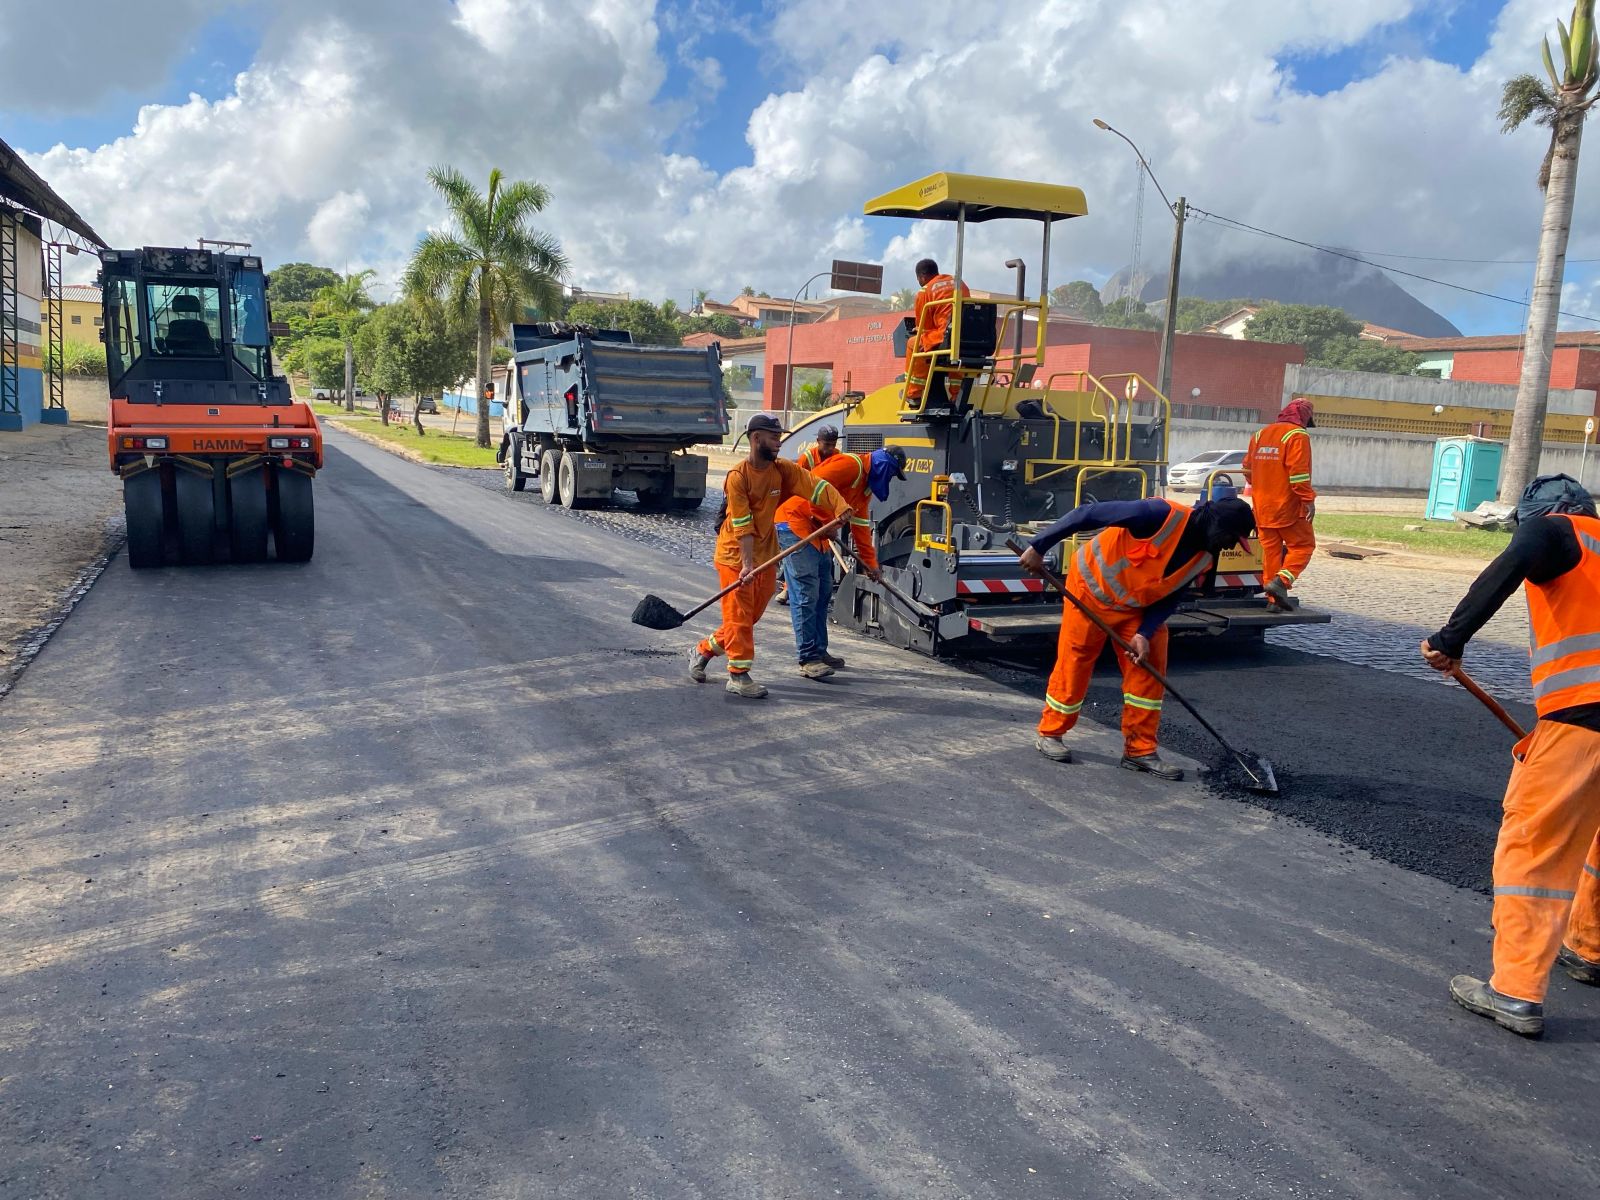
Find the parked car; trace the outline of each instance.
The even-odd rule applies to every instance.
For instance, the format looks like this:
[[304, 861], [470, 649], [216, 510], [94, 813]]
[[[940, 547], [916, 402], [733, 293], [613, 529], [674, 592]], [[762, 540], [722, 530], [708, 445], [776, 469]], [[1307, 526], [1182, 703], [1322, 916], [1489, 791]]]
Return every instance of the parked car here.
[[1235, 487], [1243, 488], [1244, 484], [1243, 466], [1245, 455], [1243, 451], [1207, 451], [1168, 468], [1167, 486], [1176, 490], [1200, 491], [1207, 477], [1214, 472], [1223, 472], [1227, 474]]
[[436, 397], [428, 395], [419, 398], [417, 402], [416, 409], [417, 413], [437, 414], [439, 409]]

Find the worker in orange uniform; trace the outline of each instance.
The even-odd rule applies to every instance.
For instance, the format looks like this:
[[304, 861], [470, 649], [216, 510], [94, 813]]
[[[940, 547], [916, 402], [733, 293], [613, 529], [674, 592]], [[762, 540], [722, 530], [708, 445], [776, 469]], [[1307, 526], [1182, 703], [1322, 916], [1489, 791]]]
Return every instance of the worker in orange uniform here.
[[1306, 430], [1315, 426], [1311, 402], [1297, 397], [1281, 410], [1277, 420], [1253, 434], [1242, 468], [1251, 488], [1259, 538], [1262, 549], [1266, 592], [1272, 605], [1288, 609], [1288, 594], [1310, 562], [1316, 544], [1313, 528], [1316, 494], [1311, 482], [1312, 474], [1310, 438]]
[[[826, 678], [844, 664], [844, 659], [829, 652], [828, 619], [833, 587], [833, 558], [828, 546], [815, 543], [797, 549], [783, 561], [800, 673], [812, 679]], [[828, 481], [852, 507], [850, 523], [855, 555], [863, 570], [875, 583], [880, 577], [869, 511], [872, 498], [886, 499], [892, 479], [904, 479], [905, 451], [897, 446], [878, 449], [869, 454], [843, 453], [830, 456], [811, 472], [814, 479]], [[778, 545], [787, 550], [827, 521], [828, 513], [798, 495], [785, 501], [776, 513]]]
[[[935, 259], [925, 258], [916, 263], [915, 272], [919, 287], [914, 306], [917, 337], [914, 347], [924, 353], [944, 347], [953, 320], [955, 281], [950, 275], [941, 273]], [[933, 359], [927, 358], [914, 358], [908, 355], [905, 396], [908, 401], [917, 401], [923, 397], [927, 379]], [[964, 282], [960, 288], [960, 295], [965, 298], [971, 294]], [[947, 387], [947, 393], [955, 390]]]
[[1463, 974], [1450, 980], [1451, 995], [1462, 1006], [1518, 1034], [1535, 1038], [1543, 1033], [1543, 1001], [1552, 964], [1580, 983], [1600, 987], [1600, 522], [1590, 493], [1569, 476], [1539, 476], [1525, 491], [1518, 505], [1518, 526], [1507, 548], [1477, 578], [1444, 627], [1421, 643], [1422, 656], [1435, 670], [1456, 671], [1468, 642], [1521, 584], [1526, 594], [1532, 638], [1531, 676], [1538, 719], [1532, 732], [1515, 745], [1493, 864], [1493, 971], [1487, 982]]
[[793, 463], [779, 458], [780, 441], [785, 432], [776, 417], [760, 412], [751, 417], [745, 430], [751, 444], [748, 456], [728, 472], [724, 483], [725, 510], [720, 519], [714, 559], [723, 588], [739, 581], [740, 585], [722, 598], [722, 623], [715, 633], [690, 649], [689, 675], [696, 682], [705, 682], [707, 665], [717, 654], [729, 657], [727, 691], [747, 699], [765, 698], [769, 690], [749, 677], [754, 660], [754, 627], [772, 598], [777, 568], [756, 571], [757, 566], [778, 555], [774, 516], [783, 501], [802, 495], [830, 517], [848, 521], [852, 508], [830, 483], [816, 479]]
[[[1065, 579], [1069, 590], [1132, 646], [1133, 655], [1122, 655], [1124, 768], [1149, 773], [1166, 780], [1181, 780], [1183, 771], [1160, 760], [1156, 749], [1164, 689], [1143, 665], [1165, 672], [1168, 636], [1165, 622], [1176, 609], [1180, 592], [1214, 570], [1220, 552], [1241, 544], [1254, 527], [1250, 505], [1234, 497], [1187, 506], [1161, 498], [1136, 500], [1081, 504], [1035, 537], [1019, 557], [1024, 570], [1039, 574], [1046, 555], [1055, 545], [1074, 535], [1098, 531], [1095, 537], [1079, 545]], [[1056, 662], [1046, 688], [1046, 701], [1037, 730], [1036, 749], [1056, 762], [1069, 763], [1073, 757], [1062, 736], [1076, 725], [1096, 662], [1107, 640], [1105, 633], [1076, 607], [1066, 600]]]
[[[839, 431], [835, 426], [825, 425], [817, 432], [817, 440], [802, 451], [797, 460], [798, 465], [806, 471], [814, 471], [819, 464], [838, 452]], [[776, 603], [787, 605], [789, 601], [788, 596], [788, 579], [789, 573], [786, 568], [780, 575], [777, 591], [774, 598]]]

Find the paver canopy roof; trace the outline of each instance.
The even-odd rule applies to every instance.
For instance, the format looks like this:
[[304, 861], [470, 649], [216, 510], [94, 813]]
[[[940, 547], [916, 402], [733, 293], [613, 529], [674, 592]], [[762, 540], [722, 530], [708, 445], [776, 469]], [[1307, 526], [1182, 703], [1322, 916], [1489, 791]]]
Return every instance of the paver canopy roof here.
[[0, 196], [52, 222], [76, 233], [100, 247], [107, 246], [103, 238], [68, 204], [4, 141], [0, 141]]
[[965, 206], [967, 222], [978, 222], [1006, 218], [1023, 218], [1054, 221], [1087, 214], [1086, 200], [1081, 188], [952, 173], [936, 173], [867, 201], [864, 214], [955, 221], [961, 208]]

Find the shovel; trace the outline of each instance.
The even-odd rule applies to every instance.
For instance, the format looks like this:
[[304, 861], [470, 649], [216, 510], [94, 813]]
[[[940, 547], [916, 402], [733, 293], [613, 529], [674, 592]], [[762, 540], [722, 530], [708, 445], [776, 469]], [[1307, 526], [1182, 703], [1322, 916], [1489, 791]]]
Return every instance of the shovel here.
[[682, 613], [669, 603], [654, 594], [649, 594], [639, 602], [632, 614], [632, 622], [651, 629], [662, 630], [676, 629], [710, 606], [803, 546], [836, 530], [847, 518], [837, 517], [772, 558], [753, 569], [748, 577], [728, 585], [686, 613]]
[[1527, 736], [1525, 731], [1509, 713], [1458, 665], [1449, 674], [1485, 706], [1520, 740]]
[[[1173, 698], [1177, 700], [1238, 764], [1249, 782], [1245, 785], [1248, 790], [1264, 794], [1279, 794], [1274, 769], [1267, 759], [1237, 751], [1199, 712], [1190, 702], [1174, 689], [1166, 677], [1148, 662], [1140, 664]], [[1103, 631], [1114, 644], [1125, 653], [1132, 655], [1132, 647], [1099, 616], [1067, 589], [1064, 581], [1046, 568], [1041, 568], [1041, 575], [1086, 617]], [[1026, 548], [1013, 537], [1005, 544], [1019, 556]]]

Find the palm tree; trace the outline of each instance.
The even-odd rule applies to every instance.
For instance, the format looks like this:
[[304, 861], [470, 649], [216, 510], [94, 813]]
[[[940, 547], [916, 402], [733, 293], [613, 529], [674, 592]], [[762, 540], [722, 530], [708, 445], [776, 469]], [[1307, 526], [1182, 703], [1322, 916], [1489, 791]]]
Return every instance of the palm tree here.
[[375, 302], [367, 295], [366, 284], [377, 272], [369, 269], [345, 275], [338, 283], [322, 287], [315, 295], [313, 311], [318, 315], [334, 317], [338, 322], [345, 355], [344, 398], [346, 411], [354, 412], [355, 373], [354, 338], [356, 321], [361, 314], [376, 307]]
[[1511, 132], [1530, 119], [1551, 129], [1550, 144], [1539, 170], [1538, 185], [1544, 194], [1544, 207], [1520, 376], [1499, 499], [1514, 504], [1537, 471], [1541, 453], [1560, 296], [1572, 216], [1583, 122], [1596, 98], [1593, 93], [1600, 67], [1600, 41], [1594, 30], [1595, 0], [1575, 0], [1570, 28], [1556, 20], [1563, 68], [1558, 74], [1547, 39], [1542, 51], [1549, 84], [1530, 73], [1518, 76], [1505, 83], [1499, 112], [1503, 132]]
[[490, 447], [488, 405], [482, 394], [491, 377], [491, 346], [513, 319], [531, 304], [546, 312], [561, 311], [561, 282], [568, 265], [555, 238], [529, 227], [528, 220], [549, 202], [549, 190], [534, 181], [505, 182], [498, 168], [490, 170], [487, 194], [480, 192], [455, 168], [435, 167], [427, 177], [446, 200], [455, 229], [429, 233], [420, 240], [406, 274], [405, 287], [410, 294], [437, 296], [459, 317], [477, 319], [477, 446]]

